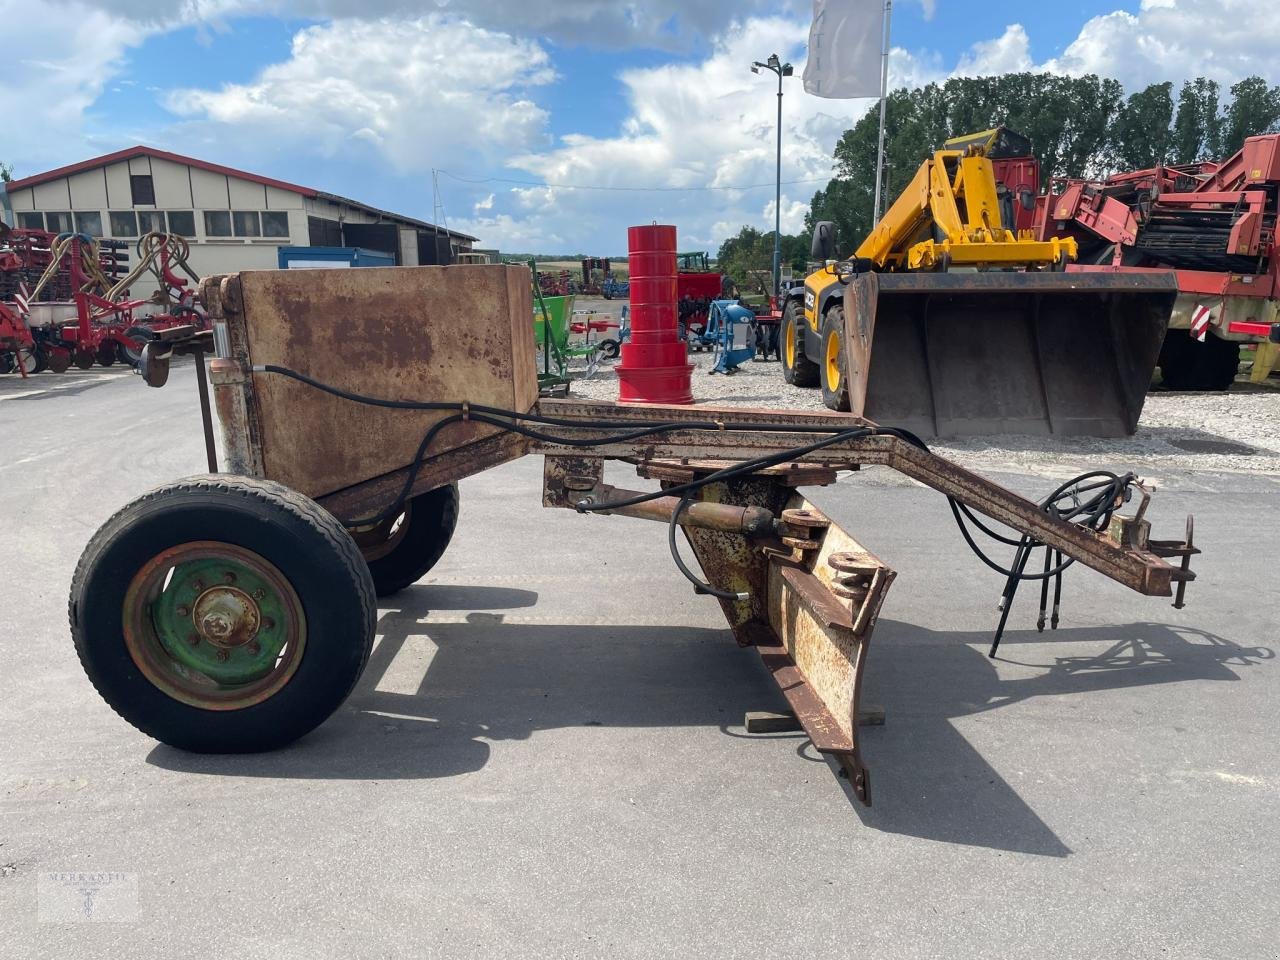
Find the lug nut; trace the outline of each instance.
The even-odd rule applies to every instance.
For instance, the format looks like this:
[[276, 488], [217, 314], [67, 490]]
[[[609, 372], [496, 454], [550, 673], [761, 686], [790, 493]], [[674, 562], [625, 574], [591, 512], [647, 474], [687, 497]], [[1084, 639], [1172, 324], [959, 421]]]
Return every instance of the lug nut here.
[[224, 648], [220, 648], [216, 655], [218, 660], [222, 662], [229, 660], [230, 656], [230, 651]]
[[224, 575], [224, 579], [226, 583], [231, 584], [235, 583], [237, 579], [235, 572], [227, 571]]
[[252, 592], [252, 597], [256, 600], [260, 601], [264, 599], [266, 595], [266, 591], [262, 588], [258, 588]]
[[175, 609], [176, 615], [183, 617], [188, 616], [190, 612], [190, 608], [184, 604], [179, 604]]
[[200, 638], [199, 634], [194, 631], [188, 634], [187, 639], [190, 644], [194, 646], [200, 644]]
[[192, 586], [194, 590], [201, 592], [205, 589], [205, 585], [204, 580], [198, 579], [193, 581]]
[[275, 621], [269, 617], [264, 617], [261, 622], [261, 629], [268, 630], [275, 628]]
[[259, 642], [253, 639], [247, 646], [248, 652], [252, 655], [257, 656], [261, 651], [261, 646]]

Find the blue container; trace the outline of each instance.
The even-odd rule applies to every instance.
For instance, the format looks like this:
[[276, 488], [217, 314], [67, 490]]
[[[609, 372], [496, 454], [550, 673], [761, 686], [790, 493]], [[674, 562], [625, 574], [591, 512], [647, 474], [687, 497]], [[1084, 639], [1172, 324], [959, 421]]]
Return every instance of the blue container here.
[[389, 267], [395, 265], [394, 254], [357, 247], [337, 247], [285, 246], [278, 248], [278, 261], [280, 269], [320, 269], [366, 267]]

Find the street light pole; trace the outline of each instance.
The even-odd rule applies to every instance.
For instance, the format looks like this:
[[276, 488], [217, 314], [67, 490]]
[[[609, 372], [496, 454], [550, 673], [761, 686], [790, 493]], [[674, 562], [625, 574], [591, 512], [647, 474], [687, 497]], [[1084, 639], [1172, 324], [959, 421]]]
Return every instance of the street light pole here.
[[783, 77], [793, 76], [793, 66], [789, 63], [782, 63], [775, 52], [764, 62], [754, 62], [751, 68], [752, 72], [758, 74], [762, 68], [775, 73], [778, 79], [777, 102], [777, 136], [775, 190], [775, 224], [773, 258], [772, 263], [774, 300], [780, 295], [780, 262], [781, 258], [780, 237], [780, 196], [781, 174], [782, 120]]

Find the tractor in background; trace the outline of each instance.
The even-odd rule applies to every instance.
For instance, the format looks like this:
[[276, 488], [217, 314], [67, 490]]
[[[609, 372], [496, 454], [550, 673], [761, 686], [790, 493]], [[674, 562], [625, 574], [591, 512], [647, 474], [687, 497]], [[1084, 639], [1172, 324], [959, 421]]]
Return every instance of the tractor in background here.
[[698, 337], [706, 330], [712, 302], [718, 299], [736, 299], [736, 292], [732, 280], [711, 267], [707, 252], [686, 252], [677, 254], [677, 276], [679, 329], [684, 337]]

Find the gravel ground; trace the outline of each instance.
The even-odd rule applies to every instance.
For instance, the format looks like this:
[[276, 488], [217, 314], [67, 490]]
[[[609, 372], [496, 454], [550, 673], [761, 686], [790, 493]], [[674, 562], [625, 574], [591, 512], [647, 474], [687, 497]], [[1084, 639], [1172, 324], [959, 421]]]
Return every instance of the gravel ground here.
[[[1161, 470], [1206, 470], [1222, 472], [1280, 472], [1280, 389], [1241, 382], [1229, 393], [1151, 393], [1147, 398], [1136, 435], [1114, 440], [1008, 435], [996, 437], [935, 441], [932, 448], [967, 467], [1053, 474], [1081, 470], [1113, 458], [1121, 462], [1114, 465], [1141, 467], [1158, 477]], [[787, 410], [825, 410], [819, 390], [792, 387], [783, 381], [778, 362], [746, 363], [732, 376], [711, 374], [712, 354], [694, 353], [693, 393], [697, 402], [729, 406], [770, 407]], [[610, 365], [603, 364], [591, 378], [573, 382], [572, 395], [595, 400], [617, 400], [617, 381]], [[603, 301], [578, 304], [617, 314], [618, 304]]]

